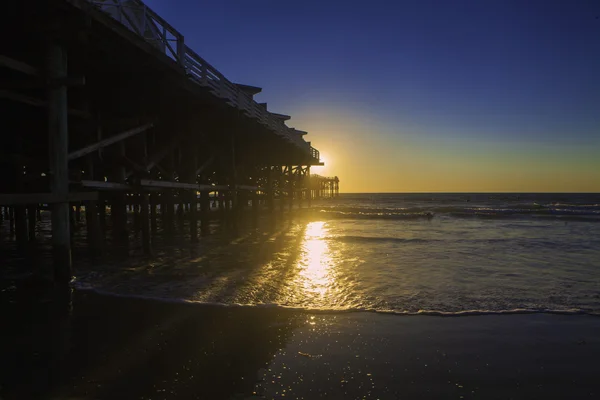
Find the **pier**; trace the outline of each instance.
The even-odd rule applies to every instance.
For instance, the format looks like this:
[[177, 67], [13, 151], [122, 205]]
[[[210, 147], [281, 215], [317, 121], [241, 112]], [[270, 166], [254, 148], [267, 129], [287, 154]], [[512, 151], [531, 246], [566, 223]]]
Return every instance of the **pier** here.
[[187, 236], [192, 243], [211, 233], [211, 221], [217, 220], [234, 230], [245, 215], [273, 214], [311, 205], [312, 200], [339, 195], [339, 179], [311, 174], [310, 167], [322, 165], [318, 150], [303, 138], [308, 133], [287, 125], [290, 116], [269, 111], [266, 103], [257, 103], [254, 98], [262, 88], [232, 82], [188, 46], [183, 35], [139, 0], [49, 0], [37, 2], [15, 2], [2, 15], [2, 32], [7, 40], [0, 55], [0, 108], [3, 116], [0, 150], [0, 222], [9, 228], [3, 231], [15, 244], [15, 257], [27, 257], [33, 243], [42, 239], [35, 233], [40, 219], [50, 219], [52, 267], [40, 266], [35, 274], [55, 282], [68, 282], [72, 275], [72, 240], [74, 228], [85, 229], [88, 254], [100, 258], [107, 248], [125, 248], [133, 235], [141, 239], [144, 255], [152, 256], [155, 235], [171, 238], [175, 225], [185, 220]]

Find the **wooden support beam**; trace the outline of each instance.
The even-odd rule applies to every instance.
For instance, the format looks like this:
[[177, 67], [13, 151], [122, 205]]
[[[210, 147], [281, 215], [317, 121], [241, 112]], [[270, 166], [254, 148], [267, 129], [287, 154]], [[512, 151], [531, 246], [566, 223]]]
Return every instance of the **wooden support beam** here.
[[82, 180], [74, 183], [80, 184], [82, 187], [95, 188], [101, 190], [132, 190], [132, 186], [125, 183], [112, 182], [102, 181], [86, 180]]
[[146, 170], [150, 170], [162, 160], [173, 152], [173, 151], [179, 143], [182, 137], [177, 137], [168, 145], [156, 153], [149, 157], [146, 164]]
[[100, 149], [121, 141], [132, 136], [145, 131], [153, 127], [154, 125], [153, 123], [149, 123], [139, 127], [131, 129], [106, 139], [100, 141], [88, 146], [78, 150], [70, 153], [68, 156], [69, 161], [76, 159]]
[[28, 75], [35, 76], [40, 76], [40, 73], [38, 69], [24, 62], [16, 60], [4, 55], [0, 55], [0, 66], [8, 68]]
[[260, 190], [261, 189], [257, 186], [247, 185], [235, 185], [235, 189], [239, 190], [254, 191]]
[[66, 78], [51, 80], [36, 79], [24, 82], [11, 80], [0, 80], [0, 89], [7, 90], [20, 90], [43, 89], [55, 86], [84, 86], [86, 81], [84, 77], [68, 77]]
[[140, 179], [140, 186], [157, 187], [176, 189], [182, 189], [199, 190], [199, 184], [186, 183], [160, 180]]
[[[14, 101], [19, 102], [33, 106], [42, 107], [48, 107], [48, 102], [46, 101], [24, 95], [18, 93], [12, 92], [5, 90], [0, 90], [0, 98], [3, 98]], [[68, 114], [84, 118], [89, 118], [90, 116], [89, 112], [69, 108], [67, 110]]]
[[172, 181], [159, 180], [141, 179], [140, 181], [140, 185], [146, 187], [155, 187], [175, 189], [183, 189], [194, 190], [198, 191], [205, 190], [209, 191], [224, 190], [228, 189], [228, 185], [208, 185], [192, 183], [187, 183]]
[[213, 154], [207, 161], [206, 161], [196, 170], [195, 175], [199, 175], [200, 174], [214, 161], [215, 157]]
[[92, 200], [97, 200], [98, 196], [98, 192], [70, 192], [66, 197], [56, 193], [20, 193], [0, 194], [0, 204], [5, 205], [52, 204], [67, 202], [76, 202]]

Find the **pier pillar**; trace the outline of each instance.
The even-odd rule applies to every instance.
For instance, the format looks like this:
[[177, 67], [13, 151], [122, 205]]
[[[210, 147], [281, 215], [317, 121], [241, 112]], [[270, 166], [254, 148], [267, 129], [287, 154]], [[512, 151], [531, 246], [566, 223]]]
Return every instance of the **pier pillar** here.
[[270, 213], [273, 213], [274, 209], [274, 195], [273, 172], [273, 168], [269, 165], [267, 172], [267, 185], [266, 192], [267, 200], [266, 198], [267, 204], [267, 206]]
[[141, 230], [141, 224], [140, 207], [141, 199], [139, 194], [135, 193], [130, 196], [131, 202], [131, 206], [133, 217], [133, 230], [136, 236]]
[[15, 231], [17, 246], [18, 251], [23, 254], [27, 251], [28, 233], [28, 228], [26, 214], [26, 210], [25, 206], [14, 206], [15, 214]]
[[184, 199], [186, 196], [186, 194], [184, 190], [179, 190], [178, 197], [178, 203], [176, 207], [176, 216], [178, 221], [181, 222], [183, 221], [184, 210], [185, 208], [185, 203]]
[[278, 173], [278, 178], [279, 200], [280, 212], [283, 212], [285, 208], [285, 198], [284, 194], [285, 184], [285, 170], [281, 169], [284, 167], [277, 167]]
[[304, 189], [303, 170], [302, 166], [298, 166], [296, 172], [296, 181], [298, 204], [298, 209], [302, 208]]
[[174, 211], [174, 195], [172, 189], [164, 189], [162, 195], [164, 198], [164, 218], [163, 216], [164, 224], [164, 230], [166, 235], [170, 237], [173, 233], [173, 225], [175, 212]]
[[15, 232], [15, 228], [14, 213], [14, 207], [8, 207], [8, 211], [9, 227], [9, 232], [12, 236]]
[[152, 251], [151, 250], [150, 225], [149, 212], [149, 194], [146, 192], [140, 192], [139, 196], [140, 202], [140, 212], [142, 240], [142, 245], [143, 251], [145, 255], [151, 255]]
[[[173, 234], [173, 226], [175, 213], [174, 212], [174, 190], [170, 189], [162, 189], [161, 198], [162, 196], [163, 200], [161, 207], [161, 213], [163, 221], [163, 228], [165, 237], [171, 238]], [[168, 166], [167, 171], [165, 178], [170, 181], [174, 180], [174, 155], [170, 154], [167, 159], [165, 164]]]
[[98, 216], [98, 209], [96, 201], [87, 201], [85, 205], [85, 214], [86, 220], [87, 236], [90, 252], [92, 256], [96, 256], [101, 254], [101, 234], [99, 221]]
[[28, 238], [30, 242], [34, 242], [36, 240], [36, 236], [37, 208], [36, 206], [29, 206], [27, 209], [28, 231], [29, 236]]
[[201, 234], [206, 236], [209, 232], [209, 224], [210, 202], [209, 191], [205, 190], [200, 193], [201, 218], [200, 216], [201, 222]]
[[[198, 241], [198, 211], [197, 213], [198, 205], [198, 189], [190, 190], [185, 199], [188, 204], [189, 219], [190, 237], [191, 242], [194, 243]], [[188, 173], [187, 174], [187, 182], [196, 184], [198, 181], [198, 177], [196, 173], [198, 166], [198, 161], [197, 148], [193, 138], [192, 143], [186, 150], [186, 157]]]
[[291, 211], [293, 207], [294, 189], [294, 176], [292, 168], [292, 166], [288, 166], [288, 209]]
[[156, 234], [157, 230], [157, 206], [158, 202], [157, 195], [158, 194], [154, 193], [150, 195], [150, 218], [151, 232]]
[[[93, 256], [97, 256], [101, 254], [102, 241], [101, 236], [102, 235], [98, 213], [98, 202], [95, 200], [92, 200], [85, 202], [85, 212], [87, 235], [90, 253]], [[91, 155], [87, 157], [87, 172], [89, 177], [93, 180], [97, 178], [97, 175], [94, 167], [94, 159]]]
[[219, 212], [221, 220], [223, 220], [226, 218], [225, 209], [225, 205], [226, 201], [225, 196], [225, 191], [220, 190], [219, 192], [218, 190], [218, 204]]
[[106, 232], [106, 208], [107, 206], [105, 197], [103, 193], [99, 193], [98, 198], [99, 196], [97, 205], [98, 209], [98, 213], [99, 229], [100, 239], [102, 240]]
[[256, 190], [251, 192], [252, 214], [252, 223], [254, 227], [256, 227], [258, 223], [259, 209], [260, 209], [259, 205], [259, 201], [260, 197], [258, 190]]
[[231, 139], [231, 159], [230, 184], [230, 189], [229, 193], [231, 200], [231, 205], [230, 220], [232, 231], [236, 234], [238, 230], [239, 222], [242, 213], [240, 211], [240, 199], [239, 197], [240, 193], [237, 186], [238, 181], [237, 170], [236, 152], [235, 141], [235, 134], [232, 134]]
[[75, 221], [78, 223], [80, 223], [82, 219], [81, 218], [81, 205], [79, 202], [75, 207]]
[[68, 127], [67, 104], [67, 89], [63, 81], [67, 78], [67, 57], [66, 48], [55, 42], [51, 42], [47, 45], [46, 62], [46, 71], [51, 84], [48, 88], [48, 102], [49, 152], [50, 187], [53, 194], [57, 195], [60, 201], [51, 205], [53, 258], [54, 264], [53, 276], [58, 282], [67, 283], [71, 280], [72, 271], [69, 214], [70, 207], [68, 201], [69, 184], [68, 171]]
[[312, 183], [310, 173], [310, 166], [308, 166], [305, 178], [305, 187], [307, 187], [306, 191], [307, 195], [307, 202], [308, 208], [311, 208], [312, 202], [312, 194], [313, 196]]
[[[129, 234], [127, 226], [127, 205], [128, 197], [126, 192], [115, 192], [112, 194], [111, 205], [111, 215], [113, 235], [113, 244], [120, 249], [126, 249], [128, 246]], [[120, 183], [125, 183], [125, 167], [119, 166], [116, 171], [114, 177], [114, 181]], [[121, 157], [125, 157], [125, 145], [123, 141], [121, 141], [118, 146], [119, 146], [118, 152]]]
[[189, 209], [190, 231], [190, 238], [191, 242], [198, 242], [197, 225], [197, 204], [198, 196], [196, 190], [191, 190], [189, 194]]

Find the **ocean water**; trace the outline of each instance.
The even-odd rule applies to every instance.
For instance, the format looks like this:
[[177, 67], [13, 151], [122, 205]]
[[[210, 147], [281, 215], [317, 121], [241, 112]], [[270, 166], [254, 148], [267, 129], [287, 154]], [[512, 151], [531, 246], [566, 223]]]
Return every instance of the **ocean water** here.
[[481, 313], [553, 312], [600, 314], [600, 194], [342, 194], [339, 198], [314, 202], [313, 207], [295, 215], [291, 221], [278, 221], [278, 228], [267, 232], [255, 232], [227, 242], [208, 246], [194, 259], [164, 265], [154, 264], [130, 273], [86, 272], [79, 274], [75, 285], [107, 292], [192, 302], [269, 307], [278, 306], [327, 311], [371, 311], [405, 314], [455, 315]]

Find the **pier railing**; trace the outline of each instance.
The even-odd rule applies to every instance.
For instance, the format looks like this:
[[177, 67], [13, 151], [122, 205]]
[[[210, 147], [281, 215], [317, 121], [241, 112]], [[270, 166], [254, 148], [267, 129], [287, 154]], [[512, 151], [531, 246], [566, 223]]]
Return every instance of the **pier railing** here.
[[292, 133], [292, 128], [287, 127], [284, 122], [274, 116], [254, 100], [251, 95], [243, 91], [185, 44], [184, 36], [153, 11], [140, 0], [86, 0], [140, 36], [178, 64], [183, 69], [190, 80], [199, 85], [208, 88], [215, 95], [225, 100], [231, 106], [240, 110], [248, 116], [257, 120], [268, 127], [288, 141], [307, 151], [312, 158], [319, 159], [319, 152], [301, 137]]

